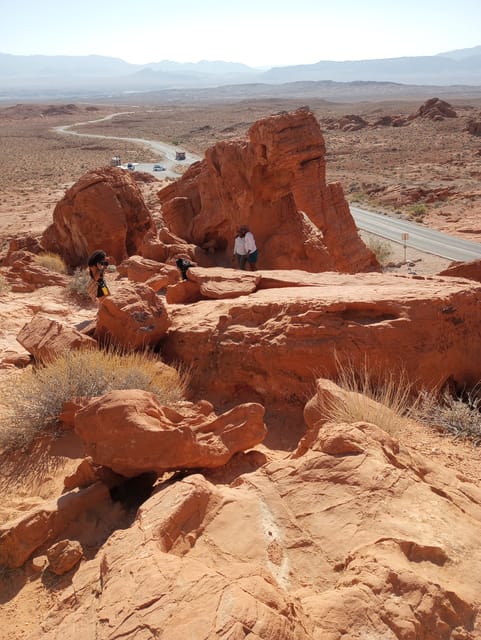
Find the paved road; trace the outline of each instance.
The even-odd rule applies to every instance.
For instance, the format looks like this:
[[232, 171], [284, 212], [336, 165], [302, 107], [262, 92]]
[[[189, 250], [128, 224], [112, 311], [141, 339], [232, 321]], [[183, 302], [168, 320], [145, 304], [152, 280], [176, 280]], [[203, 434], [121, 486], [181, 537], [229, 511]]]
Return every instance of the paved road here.
[[[159, 154], [159, 160], [154, 163], [136, 163], [134, 158], [127, 159], [128, 162], [133, 162], [137, 171], [138, 170], [152, 173], [159, 178], [167, 177], [178, 178], [180, 174], [176, 171], [176, 167], [180, 165], [188, 166], [201, 158], [193, 153], [186, 152], [186, 157], [184, 161], [179, 161], [174, 158], [178, 147], [162, 142], [147, 140], [139, 138], [130, 138], [89, 133], [81, 133], [77, 131], [72, 131], [70, 128], [105, 121], [119, 115], [126, 115], [134, 112], [118, 112], [102, 118], [90, 121], [55, 127], [54, 130], [59, 133], [81, 137], [111, 139], [127, 141], [141, 144], [149, 147]], [[153, 171], [154, 164], [159, 164], [165, 167], [166, 171], [158, 172]]]
[[[406, 243], [406, 247], [455, 261], [467, 262], [481, 258], [481, 243], [472, 242], [437, 231], [418, 224], [367, 211], [351, 205], [351, 212], [358, 228], [386, 239], [402, 244]], [[404, 241], [403, 234], [408, 234], [408, 238]]]

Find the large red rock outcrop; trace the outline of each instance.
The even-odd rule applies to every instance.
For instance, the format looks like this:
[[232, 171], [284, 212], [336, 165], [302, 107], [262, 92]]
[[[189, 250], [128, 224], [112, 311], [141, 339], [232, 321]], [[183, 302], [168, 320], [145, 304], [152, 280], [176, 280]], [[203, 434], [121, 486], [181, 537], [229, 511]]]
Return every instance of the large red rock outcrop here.
[[435, 97], [428, 100], [420, 106], [414, 117], [428, 118], [434, 120], [442, 120], [446, 118], [453, 118], [457, 117], [457, 113], [450, 104], [443, 100]]
[[241, 638], [260, 640], [338, 640], [353, 638], [448, 640], [474, 640], [480, 637], [481, 552], [478, 539], [481, 522], [481, 491], [458, 473], [445, 469], [414, 453], [372, 423], [326, 425], [303, 455], [278, 459], [239, 477], [229, 486], [213, 483], [198, 473], [175, 483], [164, 484], [143, 504], [133, 525], [111, 537], [100, 552], [72, 576], [72, 589], [58, 595], [57, 603], [41, 629], [35, 629], [30, 639], [112, 640], [163, 637], [195, 640]]
[[205, 159], [191, 166], [181, 179], [161, 190], [159, 194], [164, 219], [171, 232], [198, 246], [209, 248], [219, 264], [230, 263], [236, 229], [242, 223], [249, 225], [255, 236], [259, 249], [259, 268], [299, 268], [313, 272], [329, 270], [352, 272], [380, 270], [376, 258], [360, 239], [340, 184], [326, 184], [324, 140], [317, 120], [309, 110], [304, 108], [290, 113], [282, 113], [256, 122], [250, 129], [248, 138], [218, 143], [207, 151]]
[[165, 303], [147, 284], [126, 282], [122, 282], [112, 289], [112, 295], [102, 298], [99, 308], [96, 325], [95, 336], [101, 343], [113, 345], [121, 348], [137, 350], [156, 346], [161, 338], [165, 335], [170, 325], [170, 320]]
[[56, 206], [53, 215], [53, 221], [43, 234], [41, 242], [44, 249], [60, 254], [70, 266], [85, 265], [89, 254], [95, 250], [101, 248], [118, 263], [131, 255], [140, 253], [139, 249], [147, 232], [153, 230], [155, 226], [138, 186], [130, 173], [116, 167], [105, 167], [87, 173], [70, 188]]
[[[202, 397], [213, 400], [233, 396], [240, 400], [257, 399], [261, 402], [300, 402], [312, 388], [316, 376], [335, 377], [339, 358], [363, 369], [366, 365], [376, 371], [403, 369], [411, 381], [430, 387], [452, 380], [460, 385], [476, 383], [481, 377], [481, 308], [479, 304], [481, 284], [447, 277], [414, 278], [387, 274], [344, 275], [332, 273], [304, 274], [304, 286], [264, 289], [261, 281], [255, 293], [235, 299], [208, 301], [170, 307], [172, 325], [161, 346], [165, 358], [188, 363], [192, 368], [192, 385]], [[265, 272], [265, 276], [272, 279], [277, 272]], [[288, 276], [293, 280], [297, 272], [289, 272]]]
[[147, 472], [162, 473], [169, 470], [218, 467], [224, 465], [235, 453], [251, 448], [262, 441], [267, 433], [263, 420], [264, 408], [256, 403], [240, 405], [219, 416], [212, 413], [205, 415], [204, 408], [181, 412], [169, 407], [163, 407], [152, 393], [138, 390], [112, 391], [112, 392], [93, 400], [75, 415], [75, 430], [84, 442], [88, 453], [95, 463], [103, 465], [124, 476], [131, 477]]

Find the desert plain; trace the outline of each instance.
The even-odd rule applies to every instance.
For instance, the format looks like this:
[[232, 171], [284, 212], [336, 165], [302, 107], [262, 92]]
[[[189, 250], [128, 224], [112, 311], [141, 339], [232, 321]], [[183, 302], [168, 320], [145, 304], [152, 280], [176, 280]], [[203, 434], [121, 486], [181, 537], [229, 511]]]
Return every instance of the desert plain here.
[[[28, 103], [0, 107], [0, 139], [2, 158], [0, 177], [0, 253], [5, 254], [12, 239], [28, 234], [39, 237], [52, 220], [53, 209], [68, 188], [89, 170], [108, 165], [111, 157], [119, 154], [125, 162], [152, 163], [164, 160], [147, 146], [126, 138], [163, 141], [201, 156], [218, 141], [243, 137], [254, 122], [273, 114], [295, 109], [307, 103], [300, 98], [251, 99], [170, 103], [164, 104], [138, 97], [117, 104], [85, 102], [44, 104]], [[425, 95], [393, 100], [374, 95], [362, 101], [328, 101], [321, 97], [308, 99], [308, 105], [319, 121], [326, 145], [327, 182], [341, 182], [347, 201], [372, 210], [411, 220], [453, 235], [481, 243], [481, 124], [481, 99], [456, 93], [451, 97], [442, 96], [457, 116], [453, 117], [419, 115], [420, 106], [436, 95], [427, 90]], [[19, 640], [35, 637], [49, 609], [62, 600], [69, 607], [70, 577], [39, 577], [29, 565], [0, 573], [0, 637]], [[58, 299], [58, 290], [47, 287], [30, 294], [6, 292], [0, 296], [1, 314], [0, 345], [3, 353], [22, 352], [15, 340], [16, 334], [37, 310], [62, 305], [64, 319], [77, 322], [94, 317], [96, 308]], [[400, 442], [415, 454], [425, 455], [433, 464], [459, 471], [479, 489], [481, 453], [470, 441], [456, 440], [427, 427], [411, 423], [399, 435]], [[5, 519], [58, 494], [67, 463], [46, 468], [44, 473], [29, 475], [22, 486], [6, 483], [1, 513]], [[447, 259], [408, 250], [408, 261], [404, 261], [401, 245], [392, 244], [386, 271], [423, 276], [433, 275], [450, 265]], [[155, 220], [162, 215], [155, 193], [168, 182], [162, 175], [138, 183]], [[298, 443], [273, 436], [261, 451], [273, 463], [291, 453]], [[89, 122], [73, 130], [114, 138], [80, 137], [59, 133], [55, 127]], [[477, 638], [475, 634], [410, 636], [408, 632], [393, 631], [389, 638]], [[53, 457], [67, 461], [68, 455], [60, 442], [54, 445]], [[270, 426], [274, 433], [282, 421], [278, 418]], [[11, 375], [11, 369], [5, 365], [0, 375]], [[65, 448], [76, 450], [68, 436]], [[52, 631], [43, 637], [56, 637]]]

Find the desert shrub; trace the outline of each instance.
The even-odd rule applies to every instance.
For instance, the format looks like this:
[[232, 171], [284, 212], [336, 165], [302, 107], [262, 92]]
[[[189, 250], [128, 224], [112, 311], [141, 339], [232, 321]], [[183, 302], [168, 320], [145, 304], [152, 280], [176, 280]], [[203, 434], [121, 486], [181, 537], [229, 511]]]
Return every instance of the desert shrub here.
[[0, 273], [0, 295], [5, 294], [6, 294], [10, 289], [7, 278], [4, 275]]
[[66, 274], [68, 270], [66, 265], [62, 258], [57, 254], [49, 252], [35, 255], [35, 262], [40, 265], [52, 271], [63, 274]]
[[366, 243], [368, 247], [375, 255], [378, 261], [382, 265], [386, 265], [390, 258], [392, 254], [392, 250], [391, 245], [387, 242], [375, 237], [371, 237]]
[[416, 419], [423, 423], [436, 428], [440, 431], [458, 438], [469, 439], [476, 445], [481, 444], [481, 384], [477, 384], [472, 390], [458, 394], [453, 394], [446, 390], [440, 394], [425, 391], [421, 393], [420, 400], [415, 412]]
[[88, 292], [88, 287], [91, 279], [87, 269], [83, 268], [76, 268], [66, 287], [68, 295], [73, 297], [82, 301], [91, 299]]
[[42, 365], [24, 370], [13, 378], [8, 378], [2, 385], [4, 404], [3, 418], [0, 422], [0, 447], [9, 448], [28, 445], [43, 431], [54, 430], [65, 402], [78, 397], [95, 397], [116, 389], [138, 389], [152, 392], [162, 404], [174, 404], [184, 397], [187, 385], [187, 373], [165, 365], [153, 354], [146, 352], [125, 354], [115, 350], [96, 350], [69, 351]]
[[383, 376], [378, 375], [374, 376], [366, 363], [358, 368], [350, 363], [338, 365], [338, 372], [334, 382], [346, 392], [342, 401], [337, 398], [323, 406], [322, 410], [326, 419], [332, 422], [344, 422], [351, 423], [360, 421], [372, 423], [391, 434], [396, 434], [406, 423], [416, 403], [413, 386], [402, 371], [396, 373], [392, 371]]
[[425, 215], [426, 215], [427, 211], [426, 205], [422, 203], [418, 203], [410, 208], [408, 212], [409, 217], [414, 219], [417, 220], [422, 220]]

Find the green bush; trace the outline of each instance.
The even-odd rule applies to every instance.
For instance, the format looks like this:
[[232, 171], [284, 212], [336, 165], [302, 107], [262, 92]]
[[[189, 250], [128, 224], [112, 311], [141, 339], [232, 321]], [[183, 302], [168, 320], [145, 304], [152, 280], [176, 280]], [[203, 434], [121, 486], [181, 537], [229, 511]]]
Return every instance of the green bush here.
[[92, 350], [67, 352], [54, 358], [48, 363], [21, 371], [15, 376], [6, 379], [0, 390], [5, 401], [0, 423], [0, 447], [8, 449], [29, 444], [42, 432], [54, 428], [66, 402], [79, 397], [96, 397], [115, 389], [138, 389], [152, 392], [162, 404], [174, 404], [184, 398], [187, 385], [187, 374], [162, 363], [155, 355], [148, 352], [124, 354], [114, 350]]
[[427, 208], [425, 204], [421, 203], [420, 203], [411, 207], [408, 212], [409, 217], [416, 220], [422, 220], [424, 216], [425, 216], [427, 212]]

